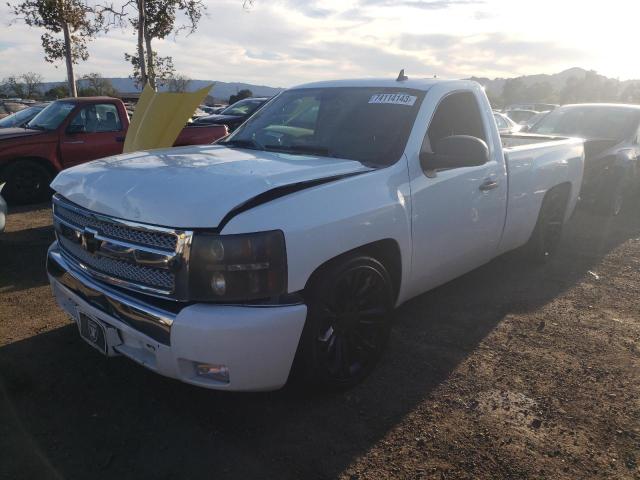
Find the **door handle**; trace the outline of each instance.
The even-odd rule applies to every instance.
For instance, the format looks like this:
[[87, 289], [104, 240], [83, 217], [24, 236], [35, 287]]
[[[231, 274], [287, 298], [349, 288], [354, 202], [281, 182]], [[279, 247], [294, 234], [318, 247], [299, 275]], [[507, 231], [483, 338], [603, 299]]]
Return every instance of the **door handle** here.
[[491, 179], [487, 179], [480, 185], [479, 190], [484, 192], [489, 191], [498, 187], [499, 185], [500, 184], [496, 181]]
[[84, 144], [85, 142], [81, 140], [77, 140], [75, 141], [68, 141], [62, 142], [65, 144]]
[[125, 137], [123, 136], [118, 136], [120, 137], [116, 137], [115, 140], [116, 142], [120, 142], [120, 143], [125, 141]]

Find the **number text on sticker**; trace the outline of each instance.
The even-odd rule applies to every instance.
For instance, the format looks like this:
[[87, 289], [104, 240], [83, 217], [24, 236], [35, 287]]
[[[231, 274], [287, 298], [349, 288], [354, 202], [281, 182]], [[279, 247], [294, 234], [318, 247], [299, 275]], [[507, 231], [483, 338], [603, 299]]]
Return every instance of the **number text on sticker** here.
[[376, 94], [371, 97], [368, 103], [371, 104], [393, 104], [400, 105], [413, 106], [417, 98], [418, 97], [402, 93], [387, 93], [383, 94]]

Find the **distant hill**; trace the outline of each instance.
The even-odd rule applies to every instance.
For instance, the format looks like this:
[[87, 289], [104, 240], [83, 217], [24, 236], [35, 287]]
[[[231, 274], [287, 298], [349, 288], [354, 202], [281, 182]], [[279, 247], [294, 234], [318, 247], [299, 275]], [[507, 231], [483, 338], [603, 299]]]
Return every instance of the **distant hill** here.
[[[246, 89], [250, 89], [255, 96], [261, 96], [270, 97], [282, 91], [283, 88], [237, 82], [222, 82], [210, 80], [192, 80], [189, 85], [189, 90], [194, 91], [213, 83], [214, 87], [209, 94], [218, 99], [228, 100], [230, 96], [236, 94], [239, 90]], [[117, 77], [119, 78], [109, 78], [115, 89], [122, 93], [129, 93], [141, 91], [135, 85], [134, 81], [129, 78]], [[41, 90], [46, 91], [58, 85], [66, 85], [66, 82], [44, 82]], [[78, 87], [83, 87], [83, 80], [78, 80]]]
[[[555, 74], [543, 74], [529, 75], [511, 78], [520, 78], [527, 87], [537, 83], [547, 82], [551, 84], [554, 90], [559, 91], [565, 86], [567, 80], [572, 77], [579, 79], [583, 79], [588, 71], [582, 68], [574, 67]], [[488, 93], [495, 96], [501, 95], [505, 83], [508, 78], [499, 78], [491, 79], [483, 77], [472, 77], [471, 79], [477, 81], [483, 85]], [[620, 81], [621, 86], [631, 83], [635, 83], [640, 82], [637, 80]], [[603, 76], [601, 77], [610, 80], [615, 80]]]
[[[567, 80], [572, 77], [578, 80], [584, 79], [588, 71], [582, 68], [574, 67], [555, 74], [539, 74], [508, 78], [501, 78], [471, 77], [471, 79], [477, 81], [485, 87], [489, 96], [498, 97], [502, 95], [504, 86], [507, 80], [518, 77], [526, 88], [536, 84], [549, 83], [555, 92], [560, 92], [566, 84]], [[188, 90], [193, 91], [204, 87], [211, 83], [215, 84], [210, 94], [215, 98], [226, 101], [240, 90], [245, 89], [250, 89], [255, 96], [263, 96], [270, 97], [284, 90], [284, 88], [238, 82], [225, 82], [210, 80], [192, 80]], [[109, 78], [115, 89], [122, 93], [128, 93], [139, 92], [131, 78]], [[616, 82], [621, 91], [627, 86], [632, 84], [640, 86], [640, 80], [630, 80], [621, 82], [599, 75], [602, 80]], [[63, 82], [45, 82], [43, 86], [43, 92], [57, 85], [67, 85]], [[83, 80], [78, 80], [79, 87], [83, 87]]]

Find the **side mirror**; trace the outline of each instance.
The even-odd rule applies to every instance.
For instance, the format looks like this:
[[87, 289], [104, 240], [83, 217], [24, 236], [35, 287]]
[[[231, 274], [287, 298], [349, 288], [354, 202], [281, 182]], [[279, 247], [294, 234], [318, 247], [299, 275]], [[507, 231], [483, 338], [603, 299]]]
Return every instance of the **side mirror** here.
[[66, 132], [66, 133], [70, 134], [85, 133], [86, 129], [85, 125], [76, 124], [72, 124], [67, 127]]
[[434, 152], [420, 152], [420, 160], [423, 170], [449, 169], [465, 167], [479, 166], [485, 164], [489, 159], [489, 150], [487, 144], [482, 140], [476, 137], [464, 135], [456, 135], [439, 139], [433, 146]]

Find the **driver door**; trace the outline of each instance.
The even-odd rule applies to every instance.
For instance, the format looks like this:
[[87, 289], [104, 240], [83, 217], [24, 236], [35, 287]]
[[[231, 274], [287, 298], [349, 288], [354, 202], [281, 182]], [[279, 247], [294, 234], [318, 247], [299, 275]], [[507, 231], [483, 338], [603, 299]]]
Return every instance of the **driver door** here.
[[[417, 293], [428, 290], [459, 276], [489, 261], [495, 254], [501, 237], [506, 211], [507, 181], [504, 162], [491, 153], [488, 161], [482, 165], [435, 171], [423, 170], [411, 180], [413, 245], [412, 284], [417, 286]], [[469, 135], [487, 142], [487, 128], [475, 94], [470, 91], [458, 91], [448, 95], [441, 101], [434, 114], [423, 143], [422, 150], [432, 152], [431, 146], [441, 139], [453, 135]], [[420, 165], [419, 158], [409, 160], [415, 164]]]
[[122, 153], [123, 144], [126, 133], [116, 105], [112, 103], [101, 103], [99, 104], [91, 104], [84, 106], [77, 111], [67, 126], [62, 136], [60, 147], [62, 162], [66, 168], [92, 160]]

